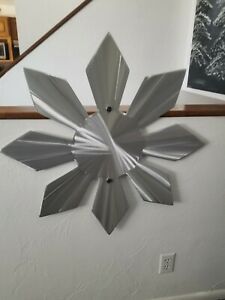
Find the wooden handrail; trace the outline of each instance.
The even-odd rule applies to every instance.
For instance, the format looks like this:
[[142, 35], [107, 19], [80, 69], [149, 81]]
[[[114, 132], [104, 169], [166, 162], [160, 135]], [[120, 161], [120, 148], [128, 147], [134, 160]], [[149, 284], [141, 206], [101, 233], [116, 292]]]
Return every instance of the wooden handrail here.
[[[187, 105], [175, 106], [175, 108], [171, 110], [161, 117], [206, 117], [225, 116], [225, 104], [214, 105], [210, 105]], [[37, 112], [33, 106], [0, 106], [0, 119], [47, 119]], [[85, 106], [86, 110], [89, 115], [97, 111], [95, 106]], [[120, 110], [124, 112], [128, 111], [129, 106], [121, 106]]]
[[2, 71], [0, 73], [0, 78], [5, 75], [5, 74], [22, 60], [40, 45], [54, 33], [72, 18], [78, 13], [91, 2], [94, 0], [85, 0], [77, 7], [59, 22], [51, 29], [39, 39], [25, 51], [14, 61], [9, 65]]

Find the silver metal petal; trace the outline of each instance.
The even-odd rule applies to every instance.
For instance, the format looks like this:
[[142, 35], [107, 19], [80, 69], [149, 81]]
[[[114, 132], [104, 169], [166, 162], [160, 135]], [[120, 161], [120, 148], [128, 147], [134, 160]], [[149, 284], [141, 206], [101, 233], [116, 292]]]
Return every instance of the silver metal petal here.
[[106, 180], [100, 179], [100, 180], [92, 211], [101, 224], [109, 235], [111, 233], [126, 213], [128, 209], [128, 205], [125, 191], [127, 178], [126, 176], [119, 179], [112, 180], [110, 178]]
[[133, 182], [137, 190], [140, 194], [144, 201], [157, 203], [169, 205], [173, 205], [173, 197], [171, 187], [170, 177], [157, 167], [153, 166], [145, 160], [137, 164], [136, 168], [128, 172], [128, 175]]
[[107, 114], [112, 110], [118, 110], [125, 87], [129, 73], [129, 69], [121, 53], [111, 35], [108, 33], [94, 56], [87, 67], [86, 71], [93, 95], [98, 108], [104, 119], [107, 119]]
[[9, 144], [0, 151], [10, 157], [16, 160], [21, 162], [26, 165], [37, 170], [45, 169], [65, 163], [71, 161], [75, 159], [70, 146], [72, 140], [41, 133], [30, 131]]
[[46, 188], [42, 205], [40, 216], [41, 217], [62, 212], [76, 208], [80, 203], [84, 197], [85, 194], [92, 180], [90, 176], [85, 174], [81, 171], [79, 167], [78, 167], [49, 184]]
[[173, 108], [176, 102], [182, 85], [185, 73], [185, 70], [180, 70], [171, 72], [155, 75], [149, 78], [147, 77], [145, 78], [132, 103], [130, 107], [127, 115], [134, 118], [137, 122], [140, 127], [144, 127], [150, 124], [156, 120], [162, 115], [168, 111]]
[[143, 153], [154, 157], [162, 158], [170, 160], [179, 160], [189, 155], [203, 146], [205, 146], [203, 142], [185, 128], [179, 125], [175, 125], [149, 135], [147, 138], [148, 139], [147, 146], [143, 151]]
[[24, 69], [25, 74], [26, 78], [30, 91], [32, 99], [37, 110], [39, 112], [43, 115], [66, 125], [76, 130], [80, 126], [82, 125], [86, 117], [88, 116], [86, 112], [68, 83], [68, 82], [60, 78], [54, 77], [44, 73], [34, 70], [28, 69]]

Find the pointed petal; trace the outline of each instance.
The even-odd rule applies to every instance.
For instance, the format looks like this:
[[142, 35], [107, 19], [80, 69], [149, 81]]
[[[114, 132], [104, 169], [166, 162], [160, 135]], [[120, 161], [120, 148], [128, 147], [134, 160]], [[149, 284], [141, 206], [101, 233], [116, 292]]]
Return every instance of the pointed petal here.
[[2, 153], [16, 160], [21, 162], [26, 165], [37, 170], [47, 169], [48, 168], [72, 161], [74, 160], [74, 156], [71, 151], [73, 151], [69, 144], [73, 142], [64, 138], [54, 136], [31, 131], [25, 134], [9, 144], [2, 149]]
[[162, 158], [170, 160], [179, 160], [189, 155], [200, 148], [205, 144], [191, 133], [183, 127], [179, 125], [174, 125], [172, 126], [157, 132], [149, 135], [147, 138], [148, 139], [147, 146], [143, 151], [143, 153], [154, 157]]
[[106, 108], [110, 107], [114, 110], [118, 110], [125, 87], [129, 73], [129, 69], [121, 53], [111, 35], [107, 33], [107, 35], [100, 46], [95, 55], [90, 62], [86, 70], [86, 71], [93, 95], [98, 108], [104, 119], [107, 118], [107, 113]]
[[80, 203], [83, 198], [86, 191], [92, 180], [90, 176], [83, 173], [78, 167], [49, 184], [46, 188], [42, 205], [40, 216], [41, 217], [62, 212], [76, 208]]
[[130, 107], [127, 115], [134, 118], [138, 122], [139, 126], [144, 127], [150, 124], [172, 108], [173, 108], [176, 103], [183, 81], [185, 73], [185, 70], [181, 70], [177, 71], [171, 72], [155, 75], [149, 78], [145, 78], [141, 86]]
[[41, 72], [29, 69], [24, 69], [25, 74], [26, 78], [30, 91], [32, 99], [37, 110], [39, 112], [43, 115], [66, 125], [76, 130], [84, 121], [87, 116], [86, 112], [73, 91], [67, 81], [56, 77], [51, 76]]
[[120, 179], [116, 179], [110, 182], [104, 181], [106, 180], [101, 179], [96, 196], [92, 211], [101, 224], [109, 235], [111, 233], [126, 213], [128, 209], [128, 205], [125, 192], [126, 187], [126, 183], [127, 177], [121, 177]]
[[128, 174], [144, 201], [157, 203], [169, 205], [173, 205], [173, 197], [171, 189], [171, 183], [168, 175], [166, 174], [158, 168], [149, 164], [148, 162], [144, 161], [138, 163], [135, 169], [131, 170]]

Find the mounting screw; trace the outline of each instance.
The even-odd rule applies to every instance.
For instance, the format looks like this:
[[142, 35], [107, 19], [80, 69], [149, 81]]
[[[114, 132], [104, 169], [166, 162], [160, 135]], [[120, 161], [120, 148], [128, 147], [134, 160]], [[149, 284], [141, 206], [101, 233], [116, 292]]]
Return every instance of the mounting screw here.
[[106, 180], [107, 183], [109, 184], [113, 182], [113, 179], [108, 177]]
[[111, 106], [107, 106], [106, 109], [107, 112], [111, 112], [112, 111], [112, 107]]

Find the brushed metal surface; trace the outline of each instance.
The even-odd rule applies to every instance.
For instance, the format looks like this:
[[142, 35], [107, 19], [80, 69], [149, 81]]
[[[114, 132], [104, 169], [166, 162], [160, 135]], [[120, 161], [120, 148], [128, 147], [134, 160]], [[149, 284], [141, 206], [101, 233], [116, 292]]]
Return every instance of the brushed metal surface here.
[[[125, 174], [129, 170], [135, 167], [138, 160], [142, 152], [143, 146], [144, 146], [143, 141], [137, 142], [140, 140], [134, 138], [136, 137], [140, 138], [141, 134], [135, 129], [133, 132], [133, 140], [130, 139], [130, 136], [126, 138], [120, 136], [118, 131], [111, 128], [111, 133], [109, 130], [100, 114], [97, 113], [87, 119], [84, 127], [76, 132], [74, 142], [74, 154], [80, 167], [84, 172], [93, 174], [95, 176], [107, 178], [107, 177], [114, 178]], [[127, 117], [118, 113], [118, 119], [124, 119], [128, 121]], [[114, 123], [118, 125], [118, 122]]]
[[88, 115], [75, 94], [71, 88], [67, 81], [38, 71], [24, 68], [24, 71], [34, 105], [38, 112], [47, 117], [57, 121], [72, 128], [76, 130], [80, 125], [81, 127], [85, 119]]
[[171, 180], [169, 177], [169, 175], [155, 166], [151, 165], [148, 161], [142, 160], [137, 164], [136, 168], [128, 172], [128, 175], [137, 189], [144, 201], [163, 204], [168, 205], [173, 205], [173, 198]]
[[128, 111], [128, 116], [134, 118], [140, 127], [144, 127], [149, 125], [175, 106], [182, 85], [186, 70], [179, 70], [177, 71], [169, 72], [152, 76], [153, 77], [146, 77], [143, 82], [138, 91]]
[[104, 119], [108, 119], [107, 118], [108, 113], [106, 109], [119, 110], [121, 100], [125, 87], [129, 73], [129, 69], [120, 51], [112, 37], [109, 32], [98, 49], [96, 53], [92, 59], [87, 67], [86, 71], [88, 78], [96, 104]]
[[41, 170], [49, 168], [75, 160], [72, 150], [72, 140], [50, 135], [37, 132], [30, 131], [9, 144], [1, 150], [1, 152], [14, 159], [21, 162], [26, 165], [37, 170]]
[[147, 138], [147, 147], [143, 151], [144, 154], [155, 157], [162, 158], [170, 160], [179, 160], [189, 155], [204, 146], [204, 142], [199, 139], [185, 128], [180, 125], [174, 125], [149, 135]]
[[35, 107], [39, 112], [48, 117], [74, 129], [74, 138], [70, 140], [35, 132], [29, 132], [5, 147], [1, 152], [37, 170], [45, 169], [66, 162], [76, 160], [78, 167], [49, 184], [46, 188], [40, 216], [45, 216], [76, 208], [82, 200], [87, 189], [94, 179], [98, 179], [97, 184], [97, 191], [92, 211], [108, 234], [112, 232], [127, 212], [129, 207], [128, 202], [131, 189], [135, 186], [144, 201], [169, 205], [173, 204], [172, 182], [169, 175], [148, 161], [146, 155], [172, 160], [178, 160], [187, 156], [203, 146], [203, 142], [186, 129], [178, 124], [151, 134], [146, 134], [146, 127], [156, 120], [175, 105], [183, 80], [185, 70], [181, 70], [155, 75], [149, 78], [145, 78], [126, 115], [119, 112], [119, 107], [129, 73], [128, 67], [121, 53], [110, 34], [108, 34], [89, 64], [86, 71], [89, 81], [99, 112], [89, 117], [68, 83], [64, 80], [33, 70], [25, 69], [26, 78]]
[[77, 207], [80, 203], [84, 197], [87, 190], [93, 178], [85, 174], [81, 171], [79, 167], [62, 176], [57, 179], [48, 185], [47, 186], [45, 192], [43, 201], [41, 209], [40, 217], [58, 213], [73, 209]]
[[128, 203], [126, 197], [126, 191], [124, 190], [126, 186], [126, 180], [127, 180], [126, 176], [119, 179], [117, 178], [109, 182], [103, 179], [99, 180], [98, 190], [95, 199], [92, 211], [101, 224], [108, 234], [110, 234], [118, 224], [124, 216], [128, 210]]

